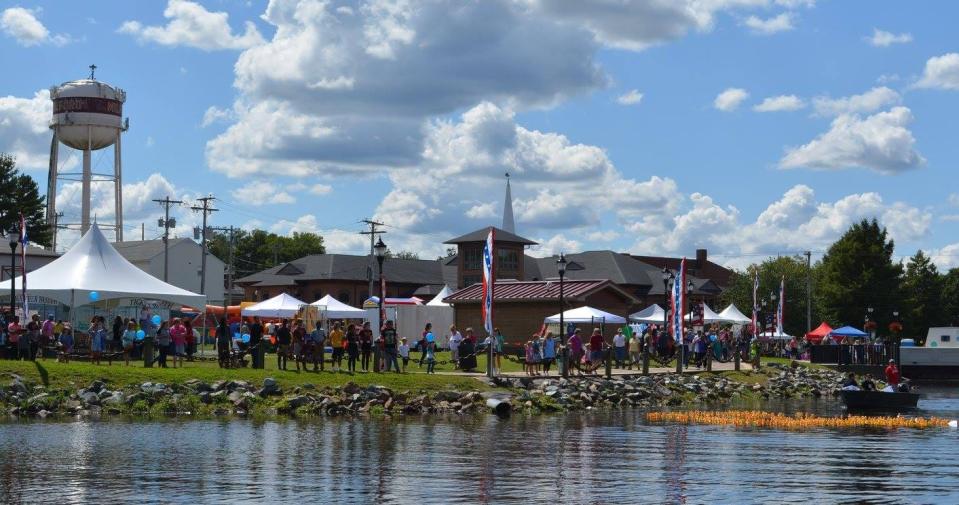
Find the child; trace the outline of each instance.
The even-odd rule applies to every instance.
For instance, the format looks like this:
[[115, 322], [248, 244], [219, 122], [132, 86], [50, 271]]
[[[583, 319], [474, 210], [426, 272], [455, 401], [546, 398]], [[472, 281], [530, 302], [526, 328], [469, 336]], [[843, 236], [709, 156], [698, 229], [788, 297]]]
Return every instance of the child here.
[[528, 376], [534, 375], [534, 369], [535, 365], [534, 356], [534, 350], [532, 341], [527, 341], [524, 346], [525, 352], [525, 370]]
[[61, 350], [59, 357], [61, 362], [65, 363], [69, 363], [69, 356], [72, 351], [74, 341], [71, 328], [66, 325], [62, 325], [60, 334], [58, 339], [60, 344]]
[[402, 372], [406, 373], [405, 372], [409, 361], [409, 351], [410, 349], [407, 343], [407, 338], [403, 337], [399, 346], [398, 347], [398, 353], [402, 359]]
[[425, 360], [427, 364], [427, 374], [436, 374], [434, 369], [436, 361], [435, 356], [435, 342], [429, 341], [426, 346], [426, 358]]

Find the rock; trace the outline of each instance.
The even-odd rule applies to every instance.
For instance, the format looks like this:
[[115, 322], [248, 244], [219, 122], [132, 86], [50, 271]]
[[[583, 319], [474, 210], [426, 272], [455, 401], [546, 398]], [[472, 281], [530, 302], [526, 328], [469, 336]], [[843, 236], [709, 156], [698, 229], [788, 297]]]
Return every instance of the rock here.
[[198, 394], [198, 398], [201, 403], [208, 404], [212, 403], [213, 399], [211, 393], [207, 391], [203, 391]]
[[36, 414], [41, 418], [45, 418], [52, 414], [51, 412], [44, 409], [45, 410], [41, 410]]
[[100, 400], [99, 396], [95, 393], [91, 391], [85, 391], [78, 395], [80, 399], [84, 404], [91, 405], [95, 405], [99, 404]]
[[243, 393], [239, 391], [234, 391], [229, 393], [228, 398], [229, 402], [235, 402], [240, 399], [243, 398]]
[[126, 399], [124, 394], [120, 391], [115, 391], [112, 395], [105, 399], [103, 403], [107, 405], [117, 406], [126, 404]]
[[41, 393], [30, 397], [27, 401], [27, 403], [32, 404], [40, 403], [41, 402], [49, 396], [47, 393]]
[[435, 394], [433, 398], [438, 402], [450, 402], [458, 400], [461, 396], [460, 393], [453, 391], [440, 391]]
[[87, 389], [92, 391], [96, 393], [100, 393], [104, 388], [105, 386], [103, 382], [99, 380], [94, 380], [91, 384]]
[[358, 393], [362, 390], [359, 386], [351, 381], [342, 387], [343, 392], [350, 395]]
[[295, 409], [308, 404], [312, 401], [308, 396], [300, 395], [285, 399], [287, 403], [291, 409]]

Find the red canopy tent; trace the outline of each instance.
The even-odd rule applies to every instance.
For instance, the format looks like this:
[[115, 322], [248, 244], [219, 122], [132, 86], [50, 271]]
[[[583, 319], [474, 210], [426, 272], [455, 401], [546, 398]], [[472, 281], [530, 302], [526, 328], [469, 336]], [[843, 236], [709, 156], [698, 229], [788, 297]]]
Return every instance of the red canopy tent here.
[[806, 339], [813, 344], [819, 344], [823, 338], [830, 334], [834, 330], [826, 322], [822, 322], [817, 328], [805, 334]]

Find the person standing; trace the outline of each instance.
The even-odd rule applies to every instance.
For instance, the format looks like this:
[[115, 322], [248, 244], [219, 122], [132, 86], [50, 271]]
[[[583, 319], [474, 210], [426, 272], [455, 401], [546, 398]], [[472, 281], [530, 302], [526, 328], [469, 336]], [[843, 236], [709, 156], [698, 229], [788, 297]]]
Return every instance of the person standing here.
[[216, 345], [219, 364], [220, 368], [231, 368], [231, 363], [232, 337], [229, 331], [229, 326], [225, 317], [222, 317], [216, 329]]
[[584, 348], [581, 336], [581, 330], [577, 328], [569, 338], [567, 342], [567, 345], [570, 351], [569, 355], [570, 357], [570, 365], [577, 370], [579, 375], [583, 375], [582, 362], [584, 354]]
[[295, 362], [296, 370], [300, 371], [301, 362], [302, 364], [303, 371], [306, 371], [306, 360], [305, 356], [306, 338], [306, 331], [301, 320], [298, 319], [294, 321], [292, 333], [292, 337], [293, 353]]
[[892, 387], [894, 391], [897, 391], [901, 378], [900, 372], [896, 364], [894, 359], [890, 359], [887, 366], [884, 371], [886, 379], [887, 384]]
[[250, 342], [252, 353], [252, 364], [254, 369], [261, 369], [264, 365], [263, 325], [261, 324], [259, 316], [254, 316], [252, 322], [249, 326]]
[[173, 354], [173, 367], [176, 368], [178, 361], [181, 368], [183, 367], [184, 358], [186, 354], [187, 331], [185, 326], [181, 322], [180, 318], [174, 318], [170, 330], [170, 336], [174, 351]]
[[327, 338], [326, 330], [323, 328], [322, 324], [318, 324], [312, 333], [313, 349], [312, 359], [314, 372], [325, 370], [325, 349]]
[[397, 352], [402, 361], [402, 373], [405, 373], [409, 362], [409, 345], [407, 344], [407, 340], [404, 336], [397, 348]]
[[590, 354], [589, 357], [591, 365], [590, 372], [593, 373], [601, 366], [603, 359], [603, 348], [605, 343], [602, 334], [598, 328], [595, 327], [589, 341], [589, 350]]
[[614, 354], [617, 368], [622, 369], [624, 366], [624, 362], [626, 359], [626, 338], [621, 327], [614, 336], [613, 341]]
[[432, 335], [432, 323], [427, 323], [424, 328], [421, 338], [419, 342], [419, 348], [421, 352], [421, 356], [419, 362], [419, 367], [421, 368], [426, 358], [427, 350], [428, 337]]
[[385, 371], [388, 372], [394, 367], [396, 373], [400, 373], [400, 369], [397, 358], [398, 348], [397, 333], [393, 326], [393, 321], [387, 320], [384, 328], [381, 332], [381, 338], [383, 342], [383, 349], [385, 360]]
[[197, 347], [198, 333], [193, 327], [192, 320], [188, 318], [181, 321], [186, 331], [185, 338], [186, 336], [186, 353], [187, 361], [193, 362]]
[[361, 370], [368, 373], [373, 345], [373, 333], [368, 322], [364, 322], [362, 328], [358, 334], [361, 356]]
[[111, 330], [111, 335], [112, 339], [109, 346], [111, 352], [119, 353], [122, 352], [122, 335], [125, 329], [123, 320], [121, 316], [117, 315], [113, 320]]
[[545, 338], [543, 340], [542, 348], [543, 358], [542, 362], [544, 374], [548, 376], [552, 364], [556, 358], [556, 342], [552, 332], [547, 331]]
[[351, 374], [355, 373], [356, 369], [356, 365], [359, 355], [359, 341], [358, 330], [354, 324], [350, 324], [347, 329], [345, 339], [348, 364], [348, 372]]
[[60, 360], [64, 363], [69, 363], [69, 358], [74, 346], [74, 340], [72, 330], [68, 325], [62, 325], [61, 330], [58, 337], [60, 346]]
[[130, 360], [130, 354], [132, 353], [137, 338], [136, 335], [137, 331], [136, 326], [133, 320], [128, 321], [126, 330], [121, 334], [121, 342], [123, 355], [125, 363], [125, 366], [129, 366]]
[[458, 367], [459, 355], [459, 347], [463, 338], [462, 336], [454, 324], [449, 327], [448, 345], [451, 353], [451, 360], [456, 368]]
[[45, 359], [44, 348], [55, 345], [57, 336], [55, 329], [54, 314], [48, 314], [47, 320], [42, 323], [39, 350], [39, 355], [41, 359]]
[[435, 354], [436, 344], [435, 339], [428, 339], [426, 346], [426, 356], [425, 360], [427, 365], [427, 374], [435, 374], [435, 365], [436, 361]]
[[277, 349], [276, 347], [277, 359], [277, 368], [280, 370], [286, 370], [292, 335], [288, 324], [288, 320], [283, 319], [280, 326], [276, 331]]
[[39, 320], [39, 315], [34, 314], [31, 318], [31, 320], [27, 325], [27, 338], [25, 339], [21, 338], [21, 342], [25, 345], [25, 351], [28, 357], [28, 360], [35, 360], [40, 341], [40, 334], [41, 324]]
[[[29, 350], [29, 345], [25, 346], [28, 351], [24, 352], [21, 342], [25, 337], [23, 335], [23, 331], [20, 325], [20, 321], [19, 316], [13, 316], [7, 327], [8, 335], [8, 341], [11, 348], [11, 357], [17, 359], [23, 359]], [[13, 347], [16, 347], [16, 352], [13, 351]]]
[[331, 366], [334, 372], [339, 372], [341, 370], [344, 348], [344, 334], [341, 321], [334, 323], [334, 328], [330, 333], [330, 341], [332, 349]]
[[641, 367], [642, 360], [641, 357], [641, 347], [644, 336], [634, 334], [628, 343], [629, 361], [628, 369], [632, 370], [634, 364], [639, 370]]
[[161, 368], [167, 368], [167, 358], [170, 353], [172, 343], [172, 339], [170, 333], [169, 321], [161, 321], [159, 329], [157, 331], [156, 342], [158, 353], [156, 360], [159, 364]]

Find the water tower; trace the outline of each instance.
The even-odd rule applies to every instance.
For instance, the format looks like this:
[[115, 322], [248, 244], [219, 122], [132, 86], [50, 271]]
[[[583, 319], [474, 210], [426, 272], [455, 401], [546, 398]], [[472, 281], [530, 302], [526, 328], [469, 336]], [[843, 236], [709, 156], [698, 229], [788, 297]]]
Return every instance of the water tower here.
[[[115, 241], [122, 241], [123, 227], [122, 211], [121, 144], [121, 133], [128, 129], [129, 121], [122, 118], [122, 108], [127, 96], [123, 90], [96, 80], [94, 74], [96, 66], [91, 64], [90, 78], [70, 81], [50, 89], [50, 96], [53, 103], [53, 116], [50, 127], [53, 132], [48, 178], [46, 220], [53, 228], [53, 247], [55, 248], [58, 228], [76, 228], [77, 223], [59, 222], [56, 206], [57, 186], [60, 181], [77, 181], [81, 183], [81, 212], [79, 230], [85, 234], [91, 223], [91, 185], [95, 182], [113, 182], [115, 198]], [[60, 143], [82, 152], [82, 172], [61, 172], [59, 165]], [[95, 173], [91, 164], [92, 152], [114, 145], [112, 174], [98, 167]]]

